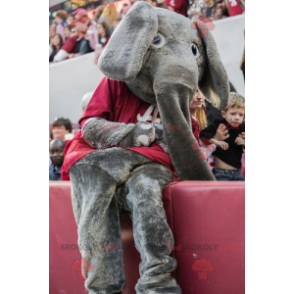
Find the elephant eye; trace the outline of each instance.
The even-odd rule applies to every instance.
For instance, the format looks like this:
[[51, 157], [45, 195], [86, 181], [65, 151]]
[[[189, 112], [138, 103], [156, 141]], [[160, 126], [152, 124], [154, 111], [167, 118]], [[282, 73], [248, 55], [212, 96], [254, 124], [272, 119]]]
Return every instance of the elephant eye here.
[[155, 45], [159, 45], [160, 44], [162, 40], [159, 34], [157, 34], [154, 38], [152, 44]]
[[157, 48], [159, 48], [163, 46], [164, 44], [165, 38], [160, 34], [156, 34], [156, 35], [153, 40], [152, 43], [153, 46]]
[[195, 57], [199, 57], [199, 54], [197, 46], [194, 44], [192, 44], [191, 47], [192, 52]]

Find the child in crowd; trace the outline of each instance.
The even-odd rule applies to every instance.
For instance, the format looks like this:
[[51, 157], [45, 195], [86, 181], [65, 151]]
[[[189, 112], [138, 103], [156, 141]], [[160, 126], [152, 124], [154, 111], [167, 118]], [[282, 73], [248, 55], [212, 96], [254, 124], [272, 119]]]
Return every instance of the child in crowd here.
[[[210, 144], [214, 143], [217, 147], [213, 154], [214, 158], [214, 167], [213, 172], [217, 180], [222, 181], [245, 181], [241, 171], [241, 162], [243, 150], [245, 147], [245, 125], [244, 121], [245, 115], [245, 98], [235, 92], [231, 92], [229, 96], [229, 103], [226, 109], [221, 112], [223, 119], [221, 120], [216, 120], [200, 133], [200, 137], [203, 142]], [[220, 125], [224, 125], [228, 133], [225, 140], [221, 141], [213, 138]]]

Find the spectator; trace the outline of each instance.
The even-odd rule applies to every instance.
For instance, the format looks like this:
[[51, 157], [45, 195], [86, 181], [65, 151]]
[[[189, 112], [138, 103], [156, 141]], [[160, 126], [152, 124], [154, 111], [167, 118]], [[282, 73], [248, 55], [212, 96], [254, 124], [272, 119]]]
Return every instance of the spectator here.
[[198, 89], [190, 105], [190, 113], [192, 118], [196, 121], [199, 126], [198, 128], [200, 134], [200, 130], [202, 130], [207, 127], [207, 123], [205, 107], [205, 97], [202, 92]]
[[56, 24], [56, 33], [60, 35], [62, 38], [63, 42], [65, 42], [64, 28], [67, 24], [66, 20], [67, 18], [67, 12], [64, 10], [60, 10], [56, 12], [55, 20], [54, 21]]
[[113, 3], [109, 3], [104, 9], [99, 19], [99, 23], [105, 23], [110, 33], [114, 32], [113, 31], [113, 25], [115, 21], [119, 18], [119, 15], [114, 4]]
[[62, 37], [58, 34], [56, 34], [51, 40], [51, 45], [52, 51], [49, 57], [49, 62], [52, 62], [54, 58], [55, 54], [56, 55], [63, 45]]
[[75, 57], [86, 54], [93, 51], [91, 47], [90, 48], [90, 44], [89, 40], [86, 39], [87, 26], [86, 25], [81, 23], [77, 23], [76, 26], [77, 34], [76, 45], [73, 53], [68, 56], [70, 58]]
[[65, 40], [66, 40], [72, 36], [72, 27], [69, 25], [68, 25], [64, 27]]
[[222, 18], [223, 16], [223, 9], [221, 4], [216, 2], [215, 0], [203, 0], [203, 2], [198, 1], [192, 5], [188, 12], [189, 17], [193, 20], [196, 18], [208, 18], [212, 20], [217, 20]]
[[103, 12], [104, 8], [104, 6], [102, 5], [100, 6], [96, 9], [96, 10], [93, 18], [96, 23], [98, 23], [98, 21]]
[[69, 14], [67, 18], [67, 25], [71, 26], [72, 28], [74, 25], [75, 19], [73, 15], [71, 14]]
[[100, 56], [102, 54], [103, 50], [103, 49], [107, 44], [110, 38], [110, 34], [107, 27], [105, 23], [98, 23], [97, 26], [97, 36], [95, 52], [95, 56], [94, 63], [97, 64]]
[[[245, 125], [244, 121], [245, 113], [245, 98], [235, 92], [231, 92], [229, 98], [229, 103], [226, 109], [221, 112], [223, 119], [221, 120], [216, 120], [200, 133], [200, 137], [204, 142], [213, 143], [217, 146], [216, 150], [213, 154], [214, 158], [214, 166], [213, 172], [217, 180], [222, 181], [245, 181], [241, 171], [241, 162], [244, 146], [245, 148]], [[228, 131], [227, 139], [220, 141], [214, 138], [215, 134], [220, 125], [224, 125]]]
[[52, 129], [53, 139], [59, 139], [63, 141], [65, 141], [69, 140], [71, 136], [72, 128], [71, 123], [69, 119], [61, 118], [57, 118], [53, 121], [52, 125]]
[[77, 15], [76, 16], [75, 20], [77, 25], [81, 26], [81, 24], [86, 26], [86, 33], [84, 36], [85, 39], [89, 40], [90, 43], [89, 44], [93, 52], [94, 49], [95, 51], [95, 47], [96, 43], [94, 42], [97, 32], [95, 24], [92, 22], [88, 15], [88, 13], [85, 9], [81, 8], [78, 8], [73, 14]]
[[[241, 5], [239, 0], [224, 0], [224, 4], [225, 4], [228, 10], [230, 16], [234, 16], [239, 15], [245, 13], [245, 6]], [[244, 7], [244, 9], [241, 8]]]
[[166, 4], [169, 10], [176, 12], [183, 15], [184, 16], [188, 15], [187, 14], [188, 2], [185, 0], [165, 0], [164, 3], [165, 4]]
[[56, 32], [55, 30], [55, 26], [54, 25], [50, 25], [52, 26], [49, 26], [49, 42], [50, 44], [50, 39], [55, 36]]
[[[215, 149], [215, 145], [211, 144], [209, 146], [205, 146], [200, 140], [200, 131], [206, 128], [207, 126], [207, 122], [205, 106], [205, 99], [206, 99], [202, 92], [198, 89], [189, 107], [192, 120], [192, 126], [193, 134], [196, 139], [198, 143], [199, 147], [197, 145], [193, 144], [192, 148], [195, 150], [199, 149], [199, 156], [200, 156], [207, 159], [210, 153], [211, 154]], [[200, 149], [198, 148], [201, 147]]]
[[67, 38], [64, 44], [57, 54], [55, 56], [53, 60], [53, 62], [59, 62], [66, 59], [67, 58], [72, 54], [74, 53], [77, 42], [76, 30], [75, 32], [72, 28], [72, 32], [71, 36]]
[[59, 139], [55, 139], [57, 140], [53, 140], [50, 144], [50, 152], [51, 164], [49, 167], [49, 180], [52, 181], [61, 181], [61, 168], [63, 163], [64, 157], [64, 152], [65, 142]]
[[88, 24], [90, 20], [88, 16], [88, 13], [86, 9], [82, 8], [79, 8], [77, 9], [71, 14], [75, 16], [75, 23], [79, 22], [81, 23]]

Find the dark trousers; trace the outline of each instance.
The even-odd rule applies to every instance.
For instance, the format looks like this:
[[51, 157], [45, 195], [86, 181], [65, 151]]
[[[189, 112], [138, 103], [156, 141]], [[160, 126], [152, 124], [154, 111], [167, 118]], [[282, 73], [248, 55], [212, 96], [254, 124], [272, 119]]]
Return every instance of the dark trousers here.
[[245, 181], [245, 178], [244, 178], [240, 169], [236, 170], [230, 170], [217, 168], [213, 168], [213, 173], [217, 181]]

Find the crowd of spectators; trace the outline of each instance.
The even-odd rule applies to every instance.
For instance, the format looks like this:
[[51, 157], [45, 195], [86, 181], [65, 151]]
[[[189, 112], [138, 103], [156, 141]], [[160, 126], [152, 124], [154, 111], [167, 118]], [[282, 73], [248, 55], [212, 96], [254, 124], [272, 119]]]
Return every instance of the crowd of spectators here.
[[[49, 28], [49, 63], [59, 62], [64, 60], [86, 54], [95, 51], [94, 63], [96, 64], [111, 35], [121, 20], [127, 13], [132, 6], [137, 0], [129, 0], [129, 3], [124, 3], [123, 7], [118, 11], [114, 3], [100, 5], [93, 14], [83, 8], [79, 8], [70, 14], [63, 10], [58, 10], [55, 15], [54, 23]], [[171, 10], [181, 14], [193, 20], [197, 18], [202, 19], [206, 22], [218, 20], [227, 17], [238, 15], [245, 13], [243, 4], [244, 0], [193, 0], [188, 4], [187, 0], [144, 0], [153, 6]]]

